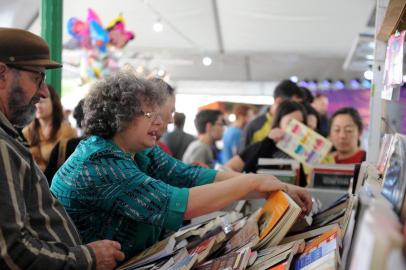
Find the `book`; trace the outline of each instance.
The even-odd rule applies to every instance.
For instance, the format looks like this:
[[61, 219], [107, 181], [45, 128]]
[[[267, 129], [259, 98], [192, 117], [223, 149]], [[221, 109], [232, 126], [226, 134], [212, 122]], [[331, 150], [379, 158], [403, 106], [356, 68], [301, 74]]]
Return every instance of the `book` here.
[[321, 163], [321, 162], [329, 152], [332, 146], [332, 143], [321, 135], [311, 129], [302, 123], [294, 119], [292, 119], [285, 130], [285, 134], [283, 138], [278, 142], [276, 146], [281, 150], [286, 153], [293, 158], [308, 166], [315, 164]]
[[248, 263], [251, 253], [250, 249], [246, 249], [240, 252], [232, 252], [204, 263], [197, 266], [195, 269], [200, 270], [218, 270], [222, 269], [241, 270], [245, 269]]
[[291, 199], [289, 195], [282, 191], [275, 191], [277, 192], [272, 192], [258, 214], [257, 219], [259, 230], [259, 242], [255, 248], [260, 248], [266, 246], [278, 245], [296, 221], [301, 212], [301, 208]]
[[174, 237], [171, 236], [157, 243], [135, 256], [130, 259], [125, 263], [118, 268], [118, 270], [125, 270], [148, 264], [159, 259], [166, 257], [173, 254], [174, 249], [176, 242]]
[[212, 238], [207, 239], [194, 248], [189, 250], [189, 254], [196, 254], [197, 256], [197, 263], [201, 263], [205, 258], [209, 256], [212, 249], [212, 248], [216, 242], [216, 236], [210, 237]]
[[318, 236], [328, 231], [337, 227], [339, 227], [338, 223], [332, 223], [334, 224], [330, 224], [317, 228], [311, 230], [296, 234], [285, 237], [281, 243], [282, 244], [287, 243], [292, 241], [301, 240], [299, 239], [307, 240]]
[[389, 159], [386, 165], [383, 176], [383, 182], [382, 193], [385, 198], [392, 204], [394, 208], [396, 213], [400, 216], [402, 209], [403, 202], [405, 198], [406, 188], [406, 136], [398, 133], [394, 135], [394, 137], [390, 149], [388, 149], [389, 153]]
[[257, 174], [268, 174], [272, 175], [276, 177], [280, 180], [287, 183], [299, 185], [300, 169], [300, 162], [296, 160], [292, 159], [286, 159], [264, 158], [259, 158], [257, 168]]
[[273, 266], [282, 262], [285, 262], [286, 267], [289, 267], [292, 260], [295, 255], [303, 251], [305, 245], [303, 240], [300, 240], [292, 242], [286, 244], [272, 247], [268, 248], [258, 251], [257, 259], [254, 263], [249, 269], [252, 270], [263, 270], [268, 269]]
[[312, 166], [312, 170], [310, 180], [310, 185], [316, 188], [321, 188], [344, 189], [349, 189], [351, 183], [353, 178], [355, 165], [353, 164], [318, 164]]
[[258, 224], [256, 220], [257, 219], [251, 218], [246, 222], [245, 226], [232, 236], [232, 237], [227, 243], [225, 246], [225, 252], [228, 253], [228, 252], [236, 250], [243, 247], [254, 247], [259, 241], [259, 235]]
[[196, 262], [198, 257], [198, 254], [194, 253], [195, 254], [190, 254], [184, 257], [177, 262], [168, 269], [169, 270], [187, 270], [191, 269]]

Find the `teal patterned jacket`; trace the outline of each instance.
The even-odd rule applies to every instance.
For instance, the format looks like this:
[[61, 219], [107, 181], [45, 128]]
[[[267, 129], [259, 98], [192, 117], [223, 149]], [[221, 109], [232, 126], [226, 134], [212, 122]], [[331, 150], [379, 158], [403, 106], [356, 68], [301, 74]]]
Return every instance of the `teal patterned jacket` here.
[[91, 136], [80, 143], [74, 152], [58, 171], [52, 180], [51, 191], [63, 205], [76, 225], [82, 238], [85, 243], [103, 239], [115, 240], [121, 243], [122, 249], [128, 258], [138, 253], [155, 243], [159, 240], [163, 229], [176, 230], [182, 225], [183, 217], [187, 204], [190, 187], [212, 183], [216, 174], [215, 170], [207, 169], [188, 165], [169, 156], [157, 146], [136, 154], [134, 160], [132, 154], [123, 152], [112, 140], [107, 140], [97, 136]]

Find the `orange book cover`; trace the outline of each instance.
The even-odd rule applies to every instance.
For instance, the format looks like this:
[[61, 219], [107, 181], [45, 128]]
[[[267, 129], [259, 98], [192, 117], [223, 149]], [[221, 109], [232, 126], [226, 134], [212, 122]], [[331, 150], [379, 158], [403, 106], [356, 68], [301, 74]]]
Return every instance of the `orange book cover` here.
[[318, 247], [321, 243], [327, 240], [332, 237], [334, 237], [333, 238], [341, 235], [341, 231], [340, 231], [339, 227], [334, 227], [334, 228], [326, 232], [314, 239], [307, 243], [303, 253], [306, 253], [310, 251], [314, 248]]
[[257, 219], [259, 230], [259, 238], [260, 240], [264, 239], [269, 232], [274, 228], [277, 223], [282, 217], [289, 207], [289, 203], [287, 198], [283, 191], [277, 191], [271, 193], [264, 205], [261, 209], [257, 217]]
[[287, 265], [287, 261], [286, 261], [284, 262], [283, 262], [279, 264], [277, 264], [277, 265], [270, 268], [267, 270], [285, 270], [285, 269]]

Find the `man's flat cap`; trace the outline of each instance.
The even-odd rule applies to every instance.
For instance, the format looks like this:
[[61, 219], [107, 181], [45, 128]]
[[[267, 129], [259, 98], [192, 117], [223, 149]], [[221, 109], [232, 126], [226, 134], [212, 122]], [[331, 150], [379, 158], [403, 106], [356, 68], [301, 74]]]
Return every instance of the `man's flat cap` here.
[[51, 60], [50, 57], [49, 48], [46, 42], [40, 37], [30, 32], [21, 29], [9, 28], [0, 28], [0, 62], [7, 64], [21, 66], [33, 66], [44, 67], [47, 69], [61, 68], [62, 64]]

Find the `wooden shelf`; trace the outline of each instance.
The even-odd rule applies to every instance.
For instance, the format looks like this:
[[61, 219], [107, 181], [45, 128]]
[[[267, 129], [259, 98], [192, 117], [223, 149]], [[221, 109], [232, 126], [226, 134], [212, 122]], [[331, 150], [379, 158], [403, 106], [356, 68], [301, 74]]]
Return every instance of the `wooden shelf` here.
[[396, 32], [396, 30], [403, 31], [401, 30], [406, 30], [406, 13], [405, 15], [406, 7], [406, 0], [391, 0], [388, 5], [386, 13], [381, 27], [378, 34], [377, 39], [386, 42], [392, 34]]

